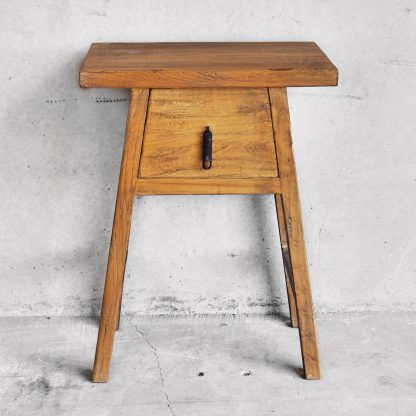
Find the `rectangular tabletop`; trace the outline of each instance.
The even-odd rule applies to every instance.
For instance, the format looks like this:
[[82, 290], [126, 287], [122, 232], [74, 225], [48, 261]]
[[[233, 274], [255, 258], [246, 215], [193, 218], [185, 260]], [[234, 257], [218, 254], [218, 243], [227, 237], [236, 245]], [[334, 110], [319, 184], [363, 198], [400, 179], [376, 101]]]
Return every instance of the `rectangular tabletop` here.
[[244, 43], [95, 43], [91, 45], [80, 72], [80, 87], [140, 88], [248, 87], [324, 86], [337, 85], [338, 73], [337, 69], [314, 42], [266, 42]]

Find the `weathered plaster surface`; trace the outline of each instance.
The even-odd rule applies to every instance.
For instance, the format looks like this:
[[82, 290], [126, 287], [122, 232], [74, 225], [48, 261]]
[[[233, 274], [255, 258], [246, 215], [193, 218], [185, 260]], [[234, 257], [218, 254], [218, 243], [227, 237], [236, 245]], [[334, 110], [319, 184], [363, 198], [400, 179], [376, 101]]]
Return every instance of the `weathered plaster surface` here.
[[[340, 84], [338, 88], [291, 89], [289, 95], [313, 291], [318, 312], [415, 309], [416, 285], [416, 215], [416, 153], [414, 99], [416, 95], [416, 8], [412, 0], [370, 1], [304, 1], [196, 1], [110, 2], [106, 1], [34, 2], [20, 0], [2, 3], [0, 45], [0, 72], [2, 91], [0, 98], [0, 285], [0, 314], [4, 316], [21, 315], [87, 315], [99, 313], [128, 102], [127, 90], [81, 90], [78, 86], [78, 69], [91, 41], [201, 41], [312, 40], [317, 42], [340, 69]], [[285, 297], [273, 201], [271, 197], [152, 197], [136, 200], [127, 271], [124, 311], [130, 313], [261, 313], [284, 309]]]

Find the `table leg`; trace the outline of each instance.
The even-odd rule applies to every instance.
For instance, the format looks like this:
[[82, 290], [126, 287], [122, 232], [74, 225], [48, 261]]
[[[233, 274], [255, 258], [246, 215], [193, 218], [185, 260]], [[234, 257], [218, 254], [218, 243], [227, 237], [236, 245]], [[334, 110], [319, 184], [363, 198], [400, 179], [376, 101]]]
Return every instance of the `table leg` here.
[[122, 302], [124, 285], [125, 275], [126, 265], [128, 257], [128, 244], [127, 246], [125, 260], [124, 264], [122, 280], [120, 294], [119, 306], [118, 313], [116, 330], [118, 331], [119, 329], [120, 324], [121, 312]]
[[298, 328], [298, 321], [296, 307], [296, 300], [294, 294], [293, 272], [292, 265], [288, 243], [287, 231], [287, 227], [286, 222], [284, 217], [282, 197], [280, 194], [275, 194], [275, 202], [277, 214], [282, 255], [288, 299], [291, 324], [293, 328]]
[[115, 332], [118, 322], [124, 271], [131, 223], [132, 207], [138, 171], [149, 92], [147, 89], [132, 89], [131, 93], [128, 118], [119, 182], [107, 268], [100, 322], [92, 380], [94, 382], [106, 382], [108, 378]]
[[300, 203], [290, 129], [290, 120], [286, 88], [270, 88], [269, 93], [271, 107], [273, 127], [274, 132], [279, 174], [281, 184], [283, 211], [286, 223], [288, 244], [292, 266], [295, 297], [296, 301], [300, 340], [305, 378], [310, 379], [320, 379], [320, 370], [314, 319], [312, 299], [302, 221]]

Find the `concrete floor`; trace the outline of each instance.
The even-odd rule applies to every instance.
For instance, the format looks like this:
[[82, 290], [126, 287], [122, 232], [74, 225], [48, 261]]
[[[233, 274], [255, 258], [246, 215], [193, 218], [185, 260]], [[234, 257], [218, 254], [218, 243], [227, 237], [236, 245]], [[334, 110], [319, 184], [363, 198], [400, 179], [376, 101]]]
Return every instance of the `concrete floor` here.
[[317, 319], [323, 376], [321, 381], [304, 381], [300, 375], [301, 360], [297, 331], [289, 327], [285, 318], [266, 316], [235, 317], [231, 316], [153, 317], [124, 317], [115, 344], [110, 382], [106, 384], [93, 384], [89, 381], [97, 332], [97, 320], [92, 318], [5, 318], [0, 320], [0, 412], [1, 416], [22, 415], [205, 415], [343, 415], [366, 416], [416, 415], [416, 313], [375, 314], [343, 315]]

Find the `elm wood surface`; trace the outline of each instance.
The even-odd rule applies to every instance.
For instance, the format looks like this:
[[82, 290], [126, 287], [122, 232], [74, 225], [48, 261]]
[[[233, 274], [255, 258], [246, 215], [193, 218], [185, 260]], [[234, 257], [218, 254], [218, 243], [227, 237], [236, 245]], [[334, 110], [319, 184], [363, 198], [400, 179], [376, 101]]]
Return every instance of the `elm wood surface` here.
[[318, 46], [312, 42], [259, 42], [251, 43], [232, 42], [228, 43], [96, 43], [92, 44], [80, 72], [80, 87], [133, 88], [184, 88], [207, 87], [275, 87], [298, 86], [318, 86], [337, 85], [338, 73], [336, 68]]
[[[140, 165], [140, 178], [252, 178], [277, 177], [277, 167], [268, 93], [267, 89], [212, 88], [214, 89], [157, 89], [151, 90]], [[213, 161], [210, 169], [202, 169], [202, 136], [205, 126], [209, 126], [213, 136]]]
[[281, 191], [283, 207], [283, 211], [287, 233], [287, 239], [293, 276], [294, 296], [296, 300], [297, 316], [305, 377], [309, 379], [320, 379], [320, 369], [314, 321], [312, 299], [303, 229], [295, 163], [292, 147], [289, 112], [286, 90], [285, 88], [269, 89], [273, 124], [278, 162], [279, 175], [281, 183]]
[[[264, 90], [221, 90], [207, 91], [207, 96], [223, 96], [222, 100], [204, 99], [201, 89], [188, 94], [185, 90], [152, 92], [157, 99], [150, 104], [159, 106], [149, 114], [149, 149], [142, 152], [150, 90], [134, 87], [145, 86], [154, 88], [177, 87], [278, 87], [294, 85], [337, 85], [337, 70], [314, 43], [276, 43], [240, 44], [93, 44], [80, 76], [82, 86], [125, 87], [132, 88], [124, 148], [105, 285], [102, 312], [93, 373], [93, 382], [105, 382], [108, 378], [114, 335], [119, 319], [123, 279], [130, 228], [133, 195], [176, 194], [270, 193], [275, 195], [292, 325], [298, 325], [305, 376], [308, 380], [320, 378], [319, 361], [313, 315], [313, 309], [292, 144], [286, 88], [268, 88], [268, 101], [265, 109]], [[222, 153], [217, 151], [217, 158], [223, 154], [228, 163], [218, 165], [218, 172], [205, 177], [195, 165], [201, 163], [201, 153], [195, 151], [195, 131], [188, 132], [189, 128], [196, 128], [197, 121], [205, 124], [204, 111], [209, 113], [222, 137], [231, 137], [226, 130], [235, 127], [239, 132]], [[255, 125], [257, 133], [255, 140], [238, 127], [237, 118], [253, 117], [247, 126]], [[173, 142], [167, 142], [164, 135], [171, 130], [181, 132]], [[237, 101], [226, 96], [236, 94], [242, 102], [237, 111]], [[178, 162], [178, 152], [188, 165], [183, 169]], [[187, 112], [182, 108], [181, 99], [191, 102]], [[144, 177], [139, 175], [140, 158], [144, 161]], [[238, 140], [248, 140], [249, 146], [237, 147]], [[274, 149], [270, 149], [269, 129], [272, 133]], [[165, 139], [166, 144], [162, 146], [156, 141]], [[245, 151], [254, 156], [246, 160]], [[240, 163], [247, 164], [238, 172]], [[188, 142], [192, 150], [185, 148]]]
[[180, 178], [176, 179], [169, 178], [165, 179], [139, 179], [136, 183], [136, 195], [194, 195], [217, 194], [275, 194], [281, 192], [280, 182], [279, 178], [240, 179], [184, 179]]
[[135, 193], [136, 179], [138, 170], [149, 92], [148, 90], [132, 89], [131, 93], [127, 125], [119, 181], [110, 248], [105, 283], [99, 330], [92, 378], [92, 382], [107, 382], [115, 332], [118, 325], [123, 282], [130, 230], [133, 200]]

